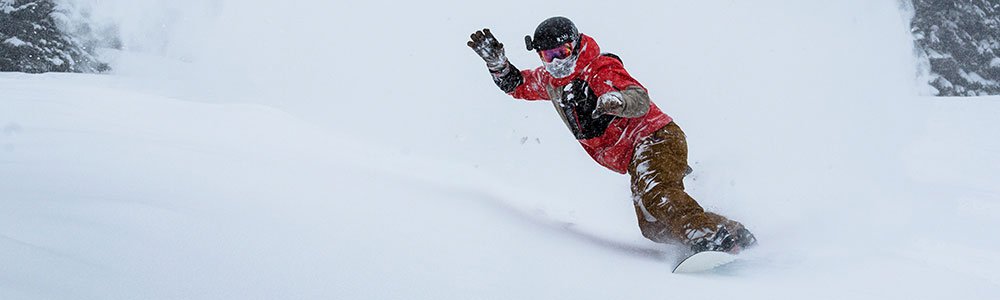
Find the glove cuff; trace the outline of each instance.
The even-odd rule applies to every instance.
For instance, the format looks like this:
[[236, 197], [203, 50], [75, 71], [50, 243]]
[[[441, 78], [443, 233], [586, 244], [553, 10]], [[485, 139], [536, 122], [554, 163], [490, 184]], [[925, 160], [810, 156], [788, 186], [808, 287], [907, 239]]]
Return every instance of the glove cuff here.
[[505, 55], [500, 56], [498, 60], [493, 62], [487, 61], [486, 65], [488, 69], [491, 73], [500, 73], [508, 70], [509, 62]]
[[505, 60], [503, 68], [498, 71], [491, 71], [491, 74], [495, 83], [504, 93], [511, 93], [520, 85], [525, 81], [520, 71]]

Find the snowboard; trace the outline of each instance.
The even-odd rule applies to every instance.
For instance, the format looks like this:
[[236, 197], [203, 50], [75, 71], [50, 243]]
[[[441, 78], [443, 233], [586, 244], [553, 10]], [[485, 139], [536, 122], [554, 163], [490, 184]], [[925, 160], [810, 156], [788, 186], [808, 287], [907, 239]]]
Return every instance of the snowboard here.
[[737, 255], [731, 254], [726, 252], [714, 251], [704, 251], [695, 253], [681, 260], [674, 268], [673, 273], [696, 273], [709, 271], [721, 266], [731, 263], [737, 259]]

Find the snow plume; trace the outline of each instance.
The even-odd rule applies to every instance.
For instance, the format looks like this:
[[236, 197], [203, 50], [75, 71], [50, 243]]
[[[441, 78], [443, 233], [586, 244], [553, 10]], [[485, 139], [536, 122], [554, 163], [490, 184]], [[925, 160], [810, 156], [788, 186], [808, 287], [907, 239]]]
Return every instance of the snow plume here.
[[[915, 60], [915, 70], [916, 90], [919, 95], [929, 96], [938, 94], [940, 91], [931, 84], [935, 79], [936, 75], [932, 74], [930, 60], [926, 52], [920, 48], [918, 44], [914, 40], [913, 51], [913, 56]], [[899, 0], [899, 4], [903, 20], [907, 27], [911, 27], [916, 11], [912, 0]]]
[[221, 0], [178, 0], [174, 1], [154, 0], [58, 0], [61, 4], [71, 9], [70, 19], [74, 24], [95, 28], [93, 34], [105, 41], [108, 46], [127, 50], [181, 58], [189, 57], [200, 28], [205, 28], [211, 23], [211, 18], [220, 8]]

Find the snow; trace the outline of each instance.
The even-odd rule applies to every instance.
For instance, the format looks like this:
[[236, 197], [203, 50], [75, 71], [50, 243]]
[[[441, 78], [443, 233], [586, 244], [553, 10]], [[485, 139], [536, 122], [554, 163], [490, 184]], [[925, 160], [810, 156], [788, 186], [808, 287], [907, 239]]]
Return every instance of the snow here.
[[11, 45], [15, 47], [18, 47], [26, 45], [30, 45], [30, 43], [28, 43], [22, 40], [17, 37], [11, 37], [5, 40], [4, 39], [4, 43]]
[[36, 5], [35, 3], [31, 3], [23, 4], [19, 6], [15, 7], [14, 4], [14, 0], [2, 0], [0, 3], [0, 9], [5, 13], [9, 13], [22, 10], [27, 9]]
[[961, 77], [972, 83], [977, 83], [986, 86], [995, 86], [1000, 84], [995, 81], [986, 79], [982, 77], [982, 76], [975, 72], [966, 72], [963, 70], [958, 70]]
[[0, 10], [4, 13], [9, 13], [13, 11], [14, 11], [14, 9], [12, 5], [14, 0], [0, 0]]
[[[210, 1], [106, 0], [92, 14], [120, 22], [126, 51], [106, 51], [116, 71], [108, 75], [0, 73], [0, 266], [0, 299], [452, 299], [456, 298], [537, 299], [701, 298], [707, 293], [720, 298], [901, 299], [992, 299], [1000, 292], [1000, 238], [990, 230], [1000, 225], [999, 169], [1000, 97], [941, 99], [917, 96], [916, 69], [905, 19], [894, 1], [800, 1], [621, 3], [632, 15], [609, 23], [603, 2], [516, 2], [500, 7], [439, 2], [399, 3], [340, 3], [306, 0], [283, 3], [225, 0]], [[745, 222], [758, 236], [761, 245], [716, 274], [671, 275], [676, 248], [646, 242], [637, 229], [627, 178], [601, 168], [580, 149], [549, 104], [513, 101], [495, 88], [480, 59], [464, 44], [470, 32], [488, 26], [507, 47], [508, 58], [519, 68], [537, 68], [539, 59], [518, 44], [539, 21], [556, 14], [568, 15], [606, 50], [621, 55], [629, 72], [649, 89], [651, 98], [687, 132], [693, 169], [686, 187], [706, 207]], [[280, 44], [260, 37], [282, 36]]]
[[65, 61], [60, 58], [56, 57], [48, 58], [48, 60], [54, 65], [59, 66], [65, 63]]

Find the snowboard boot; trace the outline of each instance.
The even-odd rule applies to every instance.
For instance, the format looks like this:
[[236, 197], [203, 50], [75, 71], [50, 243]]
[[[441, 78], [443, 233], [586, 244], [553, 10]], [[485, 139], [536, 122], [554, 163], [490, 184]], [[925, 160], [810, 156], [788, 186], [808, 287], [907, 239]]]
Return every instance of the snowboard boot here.
[[734, 233], [730, 233], [727, 228], [722, 227], [712, 236], [693, 241], [691, 248], [692, 252], [695, 253], [706, 251], [718, 251], [736, 254], [747, 248], [754, 246], [757, 242], [753, 234], [745, 228], [740, 228]]

